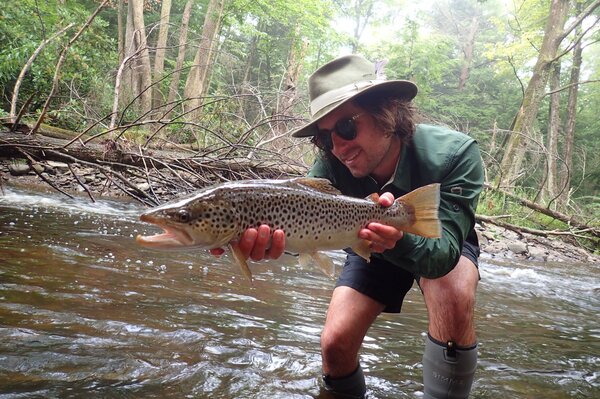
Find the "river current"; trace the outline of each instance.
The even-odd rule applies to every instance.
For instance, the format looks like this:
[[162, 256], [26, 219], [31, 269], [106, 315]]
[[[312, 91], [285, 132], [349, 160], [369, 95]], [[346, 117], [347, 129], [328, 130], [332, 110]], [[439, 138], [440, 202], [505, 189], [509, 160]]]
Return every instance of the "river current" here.
[[[254, 285], [250, 285], [227, 254], [217, 259], [204, 251], [157, 252], [136, 246], [134, 235], [156, 232], [155, 228], [138, 221], [141, 205], [116, 201], [90, 202], [88, 198], [69, 199], [59, 195], [5, 187], [0, 199], [0, 398], [314, 398], [320, 395], [320, 366], [319, 337], [334, 281], [315, 268], [300, 268], [296, 258], [287, 255], [276, 261], [253, 263]], [[476, 319], [479, 342], [479, 364], [471, 398], [600, 398], [600, 264], [512, 262], [483, 256], [480, 262], [481, 281], [478, 289]], [[382, 315], [369, 332], [360, 355], [371, 398], [422, 398], [421, 359], [427, 327], [425, 306], [416, 284], [407, 296], [401, 315]], [[331, 252], [337, 266], [343, 262], [342, 252]]]

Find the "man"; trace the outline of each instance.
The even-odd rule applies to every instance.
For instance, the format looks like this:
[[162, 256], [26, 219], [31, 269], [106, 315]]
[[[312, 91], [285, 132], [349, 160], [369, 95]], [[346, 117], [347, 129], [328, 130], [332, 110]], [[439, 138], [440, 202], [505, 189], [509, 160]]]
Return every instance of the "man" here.
[[[363, 339], [369, 328], [381, 312], [400, 312], [402, 301], [416, 278], [423, 294], [428, 312], [429, 325], [423, 360], [424, 398], [468, 398], [477, 362], [476, 339], [473, 318], [476, 288], [479, 277], [477, 268], [478, 244], [474, 229], [474, 213], [483, 182], [483, 175], [479, 150], [474, 140], [463, 134], [440, 127], [416, 124], [411, 101], [417, 93], [417, 87], [409, 81], [379, 79], [372, 63], [359, 56], [353, 55], [335, 59], [317, 70], [309, 79], [312, 118], [309, 123], [293, 132], [293, 137], [312, 137], [312, 141], [321, 151], [309, 175], [326, 178], [346, 195], [364, 197], [374, 192], [382, 192], [380, 204], [387, 207], [398, 197], [418, 187], [435, 182], [442, 183], [439, 214], [443, 229], [442, 239], [428, 239], [408, 234], [386, 225], [372, 223], [358, 233], [360, 237], [371, 242], [372, 255], [370, 263], [350, 252], [333, 293], [321, 338], [324, 384], [326, 389], [343, 398], [361, 398], [366, 396], [366, 386], [358, 355]], [[285, 246], [285, 233], [280, 230], [271, 232], [268, 225], [245, 231], [238, 245], [243, 253], [254, 260], [280, 257]]]

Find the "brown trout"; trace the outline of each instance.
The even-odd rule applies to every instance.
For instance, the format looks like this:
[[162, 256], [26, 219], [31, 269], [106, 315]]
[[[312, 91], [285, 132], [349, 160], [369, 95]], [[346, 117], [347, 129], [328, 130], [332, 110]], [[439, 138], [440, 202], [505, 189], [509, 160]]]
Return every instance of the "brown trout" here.
[[301, 263], [307, 263], [311, 258], [329, 275], [333, 275], [334, 267], [330, 259], [318, 251], [342, 249], [349, 247], [368, 261], [371, 254], [370, 243], [358, 237], [358, 232], [372, 222], [387, 224], [409, 233], [431, 238], [438, 238], [441, 234], [441, 227], [438, 218], [439, 194], [439, 184], [432, 184], [417, 189], [397, 199], [392, 206], [385, 207], [378, 204], [378, 194], [373, 194], [365, 199], [344, 196], [325, 179], [309, 178], [296, 178], [285, 180], [246, 180], [230, 182], [205, 188], [189, 197], [156, 207], [141, 215], [140, 220], [161, 226], [165, 233], [149, 236], [137, 235], [136, 240], [142, 246], [160, 249], [175, 249], [186, 247], [209, 249], [228, 246], [244, 274], [252, 282], [252, 276], [246, 261], [233, 244], [247, 228], [256, 228], [262, 224], [270, 225], [272, 231], [279, 228], [285, 232], [286, 252], [301, 254]]

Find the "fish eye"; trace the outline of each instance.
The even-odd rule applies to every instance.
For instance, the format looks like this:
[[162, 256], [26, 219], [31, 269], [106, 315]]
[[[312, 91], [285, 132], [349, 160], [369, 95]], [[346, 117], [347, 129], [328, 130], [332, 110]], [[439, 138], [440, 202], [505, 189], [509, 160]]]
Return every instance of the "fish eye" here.
[[179, 222], [186, 223], [190, 221], [191, 219], [191, 217], [190, 212], [185, 209], [181, 209], [175, 214], [176, 218]]

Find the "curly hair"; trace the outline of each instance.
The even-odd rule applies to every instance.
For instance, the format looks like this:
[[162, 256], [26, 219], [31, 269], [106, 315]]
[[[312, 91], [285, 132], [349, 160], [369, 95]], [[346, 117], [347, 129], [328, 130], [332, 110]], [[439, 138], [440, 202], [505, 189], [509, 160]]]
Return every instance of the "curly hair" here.
[[394, 134], [398, 136], [403, 144], [409, 144], [414, 133], [420, 118], [416, 108], [411, 102], [400, 98], [391, 96], [383, 97], [379, 95], [371, 95], [367, 94], [352, 100], [358, 107], [362, 108], [372, 116], [375, 122], [376, 126], [380, 128], [383, 133], [388, 134]]

